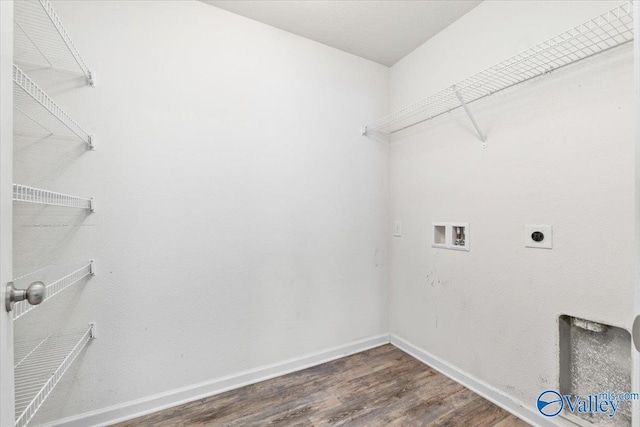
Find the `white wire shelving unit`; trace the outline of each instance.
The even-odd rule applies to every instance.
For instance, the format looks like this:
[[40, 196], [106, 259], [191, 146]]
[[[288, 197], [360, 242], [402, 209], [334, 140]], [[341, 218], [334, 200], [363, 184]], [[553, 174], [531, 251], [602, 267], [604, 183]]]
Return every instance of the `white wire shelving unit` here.
[[[14, 65], [13, 69], [14, 119], [15, 135], [43, 137], [51, 135], [81, 139], [89, 149], [95, 149], [95, 137], [80, 125], [55, 102], [47, 94], [33, 79], [43, 84], [62, 78], [83, 78], [89, 86], [95, 86], [95, 74], [88, 66], [68, 33], [49, 0], [15, 0], [14, 5]], [[15, 426], [24, 427], [28, 424], [67, 371], [89, 342], [96, 336], [94, 323], [80, 332], [16, 343], [14, 347], [15, 403]], [[91, 275], [95, 275], [95, 264], [93, 260], [70, 265], [49, 266], [14, 280], [27, 281], [36, 276], [45, 282], [45, 302]], [[74, 196], [13, 183], [13, 201], [85, 209], [93, 212], [95, 208], [94, 199]], [[15, 321], [37, 307], [26, 300], [14, 303], [12, 316]]]
[[18, 202], [52, 205], [65, 207], [87, 209], [91, 211], [95, 211], [95, 202], [93, 198], [85, 198], [59, 193], [18, 184], [13, 184], [13, 201]]
[[88, 85], [95, 86], [95, 73], [90, 70], [55, 11], [49, 0], [19, 0], [14, 2], [14, 61], [30, 69], [51, 68], [65, 70], [80, 70], [85, 77]]
[[[58, 279], [52, 281], [45, 286], [45, 299], [38, 305], [32, 305], [26, 300], [19, 301], [14, 304], [12, 312], [14, 321], [20, 318], [25, 314], [41, 306], [50, 299], [88, 276], [95, 275], [95, 260], [89, 260], [79, 267], [77, 267], [71, 272]], [[13, 280], [14, 284], [22, 279], [32, 277], [41, 270], [35, 272]]]
[[89, 328], [81, 332], [55, 336], [50, 335], [41, 340], [33, 340], [14, 344], [14, 354], [15, 398], [16, 427], [25, 427], [34, 416], [78, 356], [90, 341], [96, 337], [95, 324], [91, 323]]
[[87, 144], [87, 148], [93, 149], [95, 145], [95, 138], [74, 120], [57, 104], [30, 78], [18, 66], [13, 65], [13, 71], [14, 93], [14, 109], [28, 118], [34, 124], [52, 134], [66, 136], [74, 136], [80, 139]]
[[493, 66], [460, 82], [377, 120], [361, 128], [362, 135], [374, 132], [385, 134], [393, 134], [461, 107], [466, 111], [485, 147], [486, 139], [469, 109], [468, 104], [518, 84], [553, 71], [573, 63], [632, 41], [634, 25], [632, 2], [626, 2], [607, 12]]

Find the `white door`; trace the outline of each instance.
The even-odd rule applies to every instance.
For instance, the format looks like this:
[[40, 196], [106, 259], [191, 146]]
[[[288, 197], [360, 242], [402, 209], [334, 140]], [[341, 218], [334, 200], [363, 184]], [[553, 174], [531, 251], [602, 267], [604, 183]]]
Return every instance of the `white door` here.
[[[636, 228], [635, 237], [636, 241], [635, 260], [636, 265], [634, 305], [634, 309], [636, 318], [634, 323], [632, 332], [634, 344], [637, 351], [632, 351], [632, 386], [633, 392], [640, 393], [640, 25], [637, 23], [640, 18], [640, 1], [636, 0], [633, 2], [634, 12], [634, 70], [636, 134], [635, 142], [636, 152], [636, 159], [635, 163], [636, 175], [636, 208], [635, 217]], [[640, 402], [636, 400], [632, 402], [633, 408], [632, 427], [640, 427]]]
[[15, 425], [14, 406], [13, 336], [12, 317], [4, 308], [5, 304], [5, 288], [7, 283], [12, 280], [12, 209], [12, 184], [13, 142], [12, 138], [13, 130], [13, 85], [12, 80], [13, 48], [13, 1], [4, 1], [0, 2], [0, 178], [0, 427], [9, 427]]

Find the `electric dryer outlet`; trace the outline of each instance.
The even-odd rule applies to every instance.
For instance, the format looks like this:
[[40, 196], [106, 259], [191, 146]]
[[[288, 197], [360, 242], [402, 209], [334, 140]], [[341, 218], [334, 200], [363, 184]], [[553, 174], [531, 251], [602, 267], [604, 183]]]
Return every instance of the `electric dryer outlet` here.
[[525, 225], [525, 247], [532, 248], [537, 248], [552, 249], [553, 245], [553, 229], [551, 225]]

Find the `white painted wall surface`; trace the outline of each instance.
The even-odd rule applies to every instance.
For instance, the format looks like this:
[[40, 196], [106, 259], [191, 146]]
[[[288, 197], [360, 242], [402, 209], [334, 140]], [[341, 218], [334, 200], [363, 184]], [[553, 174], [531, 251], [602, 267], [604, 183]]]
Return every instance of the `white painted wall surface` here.
[[[395, 135], [391, 148], [391, 194], [390, 231], [394, 220], [402, 220], [403, 236], [392, 240], [390, 257], [391, 273], [391, 332], [533, 409], [540, 391], [558, 386], [558, 314], [568, 314], [629, 328], [633, 317], [634, 215], [634, 174], [632, 48], [628, 45], [472, 104], [471, 109], [487, 136], [488, 148], [483, 149], [465, 113], [459, 110]], [[612, 7], [611, 2], [518, 2], [486, 1], [391, 68], [392, 108], [397, 109], [464, 78]], [[431, 248], [432, 221], [461, 221], [471, 223], [470, 253]], [[553, 224], [553, 250], [524, 248], [524, 224]]]
[[61, 326], [70, 329], [96, 320], [99, 333], [43, 408], [34, 424], [102, 409], [320, 351], [388, 331], [387, 266], [388, 147], [359, 136], [359, 125], [388, 111], [388, 68], [195, 1], [109, 1], [75, 2], [55, 1], [53, 5], [88, 63], [97, 73], [97, 88], [86, 87], [78, 76], [62, 75], [45, 79], [45, 73], [31, 73], [77, 121], [97, 135], [97, 151], [86, 153], [81, 143], [53, 138], [16, 141], [15, 182], [97, 198], [97, 212], [90, 214], [64, 209], [20, 205], [15, 210], [15, 268], [18, 275], [45, 264], [96, 258], [99, 275], [19, 320], [18, 338]]

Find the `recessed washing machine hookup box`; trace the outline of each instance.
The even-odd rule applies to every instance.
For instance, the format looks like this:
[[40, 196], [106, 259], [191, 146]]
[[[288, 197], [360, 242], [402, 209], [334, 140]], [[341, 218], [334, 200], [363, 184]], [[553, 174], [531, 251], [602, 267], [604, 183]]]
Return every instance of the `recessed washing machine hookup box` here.
[[470, 239], [470, 234], [469, 223], [457, 222], [432, 222], [433, 232], [432, 247], [457, 250], [469, 251], [470, 247], [469, 243]]

